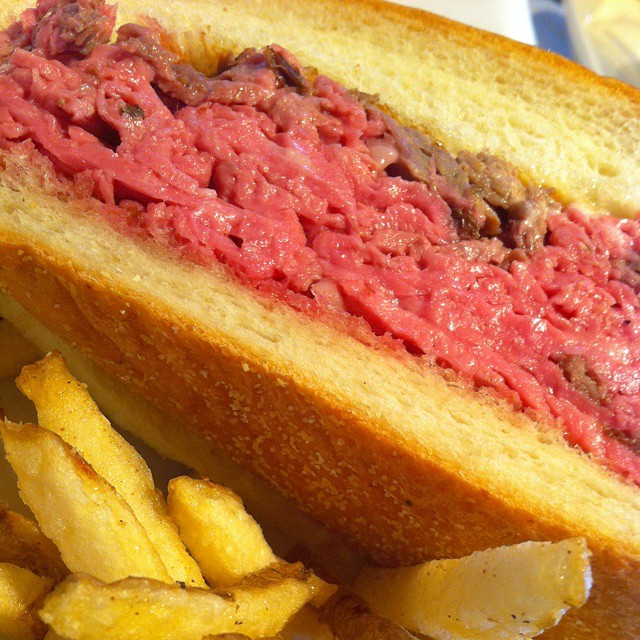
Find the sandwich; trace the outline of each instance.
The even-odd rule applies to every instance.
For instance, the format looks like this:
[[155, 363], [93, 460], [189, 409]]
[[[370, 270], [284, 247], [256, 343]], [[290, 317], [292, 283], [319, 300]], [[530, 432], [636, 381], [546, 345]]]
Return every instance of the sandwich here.
[[42, 0], [34, 7], [11, 0], [0, 11], [0, 284], [3, 290], [0, 313], [26, 331], [35, 323], [188, 428], [195, 447], [209, 447], [257, 475], [377, 563], [406, 564], [532, 539], [585, 536], [593, 555], [594, 588], [588, 605], [566, 616], [549, 638], [630, 638], [640, 637], [640, 338], [640, 92], [541, 51], [417, 11], [368, 0], [290, 5], [286, 2], [120, 2], [117, 9], [101, 0]]

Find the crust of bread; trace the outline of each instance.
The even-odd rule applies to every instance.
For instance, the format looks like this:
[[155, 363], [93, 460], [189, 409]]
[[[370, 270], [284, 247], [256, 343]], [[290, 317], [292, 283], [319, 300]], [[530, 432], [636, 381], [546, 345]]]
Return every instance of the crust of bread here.
[[[426, 558], [459, 556], [481, 548], [530, 539], [555, 539], [584, 534], [593, 553], [595, 587], [588, 605], [566, 617], [547, 638], [640, 638], [640, 492], [503, 405], [444, 381], [440, 372], [380, 348], [371, 347], [241, 287], [222, 269], [203, 270], [116, 235], [95, 217], [46, 193], [31, 178], [29, 167], [16, 166], [0, 174], [0, 285], [33, 316], [111, 374], [189, 426], [203, 440], [274, 484], [279, 490], [380, 562], [415, 562]], [[376, 93], [407, 122], [420, 122], [453, 150], [486, 148], [518, 164], [531, 179], [557, 187], [566, 199], [581, 200], [619, 214], [636, 210], [640, 201], [640, 100], [636, 91], [535, 50], [422, 13], [366, 0], [291, 4], [281, 0], [237, 4], [185, 1], [177, 8], [145, 0], [120, 3], [122, 22], [143, 11], [168, 29], [179, 24], [176, 40], [201, 65], [216, 49], [278, 42], [296, 52], [301, 59], [350, 86]], [[0, 8], [3, 23], [19, 10], [17, 2]], [[552, 67], [564, 80], [553, 80]]]
[[[87, 385], [90, 394], [102, 411], [117, 428], [139, 439], [161, 456], [191, 468], [201, 476], [231, 489], [242, 498], [244, 505], [260, 524], [270, 546], [279, 557], [294, 561], [303, 561], [306, 565], [333, 582], [348, 583], [354, 579], [365, 563], [365, 559], [346, 544], [343, 538], [334, 534], [298, 509], [295, 503], [274, 489], [272, 485], [214, 450], [204, 437], [199, 436], [176, 419], [162, 412], [153, 404], [114, 377], [108, 375], [92, 360], [48, 329], [7, 294], [0, 293], [0, 313], [6, 331], [10, 331], [16, 340], [25, 340], [20, 367], [34, 361], [55, 350], [62, 354], [72, 375]], [[19, 374], [20, 368], [13, 373], [11, 379]]]

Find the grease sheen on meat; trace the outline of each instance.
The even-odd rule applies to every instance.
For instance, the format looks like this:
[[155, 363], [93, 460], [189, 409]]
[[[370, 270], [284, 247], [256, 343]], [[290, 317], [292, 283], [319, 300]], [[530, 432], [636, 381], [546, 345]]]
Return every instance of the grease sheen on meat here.
[[392, 337], [417, 356], [454, 371], [474, 386], [490, 389], [517, 407], [556, 422], [568, 441], [640, 485], [640, 275], [640, 222], [585, 215], [574, 207], [561, 207], [546, 190], [523, 183], [514, 168], [487, 153], [451, 155], [423, 133], [400, 126], [369, 97], [348, 90], [322, 75], [310, 79], [291, 54], [277, 46], [245, 51], [217, 76], [206, 77], [163, 46], [161, 36], [149, 27], [121, 26], [114, 43], [108, 44], [115, 19], [114, 9], [98, 0], [44, 0], [0, 36], [0, 145], [4, 152], [45, 156], [74, 195], [101, 200], [106, 219], [121, 231], [150, 239], [189, 259], [205, 265], [222, 261], [244, 282], [299, 308], [320, 308], [363, 318], [374, 333]]

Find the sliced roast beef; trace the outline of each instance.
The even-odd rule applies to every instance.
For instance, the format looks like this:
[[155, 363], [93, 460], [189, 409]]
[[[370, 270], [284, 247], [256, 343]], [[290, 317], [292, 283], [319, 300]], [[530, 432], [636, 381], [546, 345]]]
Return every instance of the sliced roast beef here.
[[288, 60], [288, 55], [286, 51], [278, 47], [269, 46], [264, 49], [264, 55], [270, 67], [283, 85], [293, 87], [298, 92], [303, 95], [307, 95], [311, 88], [303, 72], [297, 64]]
[[[472, 189], [468, 175], [463, 165], [459, 162], [440, 145], [436, 143], [425, 134], [411, 128], [401, 126], [391, 117], [380, 112], [388, 130], [384, 135], [386, 139], [392, 141], [396, 149], [396, 158], [387, 169], [388, 173], [401, 176], [406, 179], [422, 182], [438, 192], [451, 208], [452, 212], [458, 223], [461, 236], [467, 239], [478, 238], [482, 235], [496, 235], [500, 226], [500, 222], [494, 210]], [[374, 108], [369, 106], [369, 112]], [[394, 157], [388, 152], [388, 157]]]
[[586, 395], [594, 401], [600, 404], [606, 404], [609, 397], [609, 393], [605, 385], [599, 379], [597, 375], [589, 366], [584, 356], [566, 354], [557, 357], [556, 361], [566, 378], [577, 390]]
[[38, 3], [36, 8], [25, 11], [19, 21], [0, 34], [0, 62], [7, 59], [17, 47], [35, 51], [47, 57], [54, 57], [79, 55], [84, 56], [88, 54], [98, 45], [108, 42], [115, 25], [116, 11], [115, 6], [106, 4], [101, 0], [47, 0]]
[[[475, 154], [463, 150], [456, 158], [422, 132], [398, 125], [389, 115], [381, 114], [388, 130], [383, 137], [385, 158], [391, 158], [389, 171], [405, 178], [422, 182], [438, 192], [451, 208], [452, 214], [458, 221], [461, 236], [467, 240], [500, 235], [508, 246], [529, 252], [542, 245], [546, 230], [546, 219], [549, 212], [558, 210], [559, 206], [547, 191], [535, 186], [525, 187], [515, 168], [497, 157], [483, 152]], [[370, 143], [370, 148], [377, 150], [375, 143]], [[376, 108], [368, 104], [369, 112]]]
[[159, 34], [146, 27], [130, 24], [121, 26], [118, 32], [118, 36], [116, 46], [148, 62], [153, 68], [155, 72], [154, 82], [164, 92], [184, 103], [190, 105], [198, 105], [207, 94], [211, 87], [211, 79], [196, 70], [190, 65], [181, 62], [178, 56], [164, 47], [161, 42]]

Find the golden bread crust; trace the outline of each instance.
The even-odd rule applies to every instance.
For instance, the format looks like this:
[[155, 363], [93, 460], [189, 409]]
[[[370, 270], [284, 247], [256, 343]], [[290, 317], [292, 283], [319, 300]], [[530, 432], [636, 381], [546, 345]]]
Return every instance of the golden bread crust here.
[[[201, 437], [268, 480], [319, 519], [382, 562], [402, 562], [464, 554], [480, 548], [525, 540], [585, 535], [594, 554], [595, 589], [587, 606], [569, 615], [547, 638], [640, 638], [640, 492], [540, 430], [531, 421], [484, 397], [447, 384], [435, 370], [406, 362], [383, 348], [371, 349], [338, 332], [241, 288], [222, 271], [180, 263], [116, 234], [72, 205], [46, 195], [30, 178], [27, 166], [0, 175], [0, 286], [47, 327], [170, 414], [188, 423]], [[422, 124], [454, 151], [487, 149], [517, 164], [530, 179], [558, 188], [563, 197], [621, 213], [637, 212], [640, 201], [640, 100], [638, 92], [545, 53], [423, 13], [370, 0], [289, 4], [284, 0], [229, 3], [186, 1], [170, 7], [161, 2], [120, 2], [120, 22], [145, 13], [176, 34], [176, 40], [196, 62], [205, 65], [213, 50], [279, 42], [310, 64], [347, 85], [375, 93], [405, 121]], [[2, 24], [28, 4], [11, 1], [0, 8]]]

